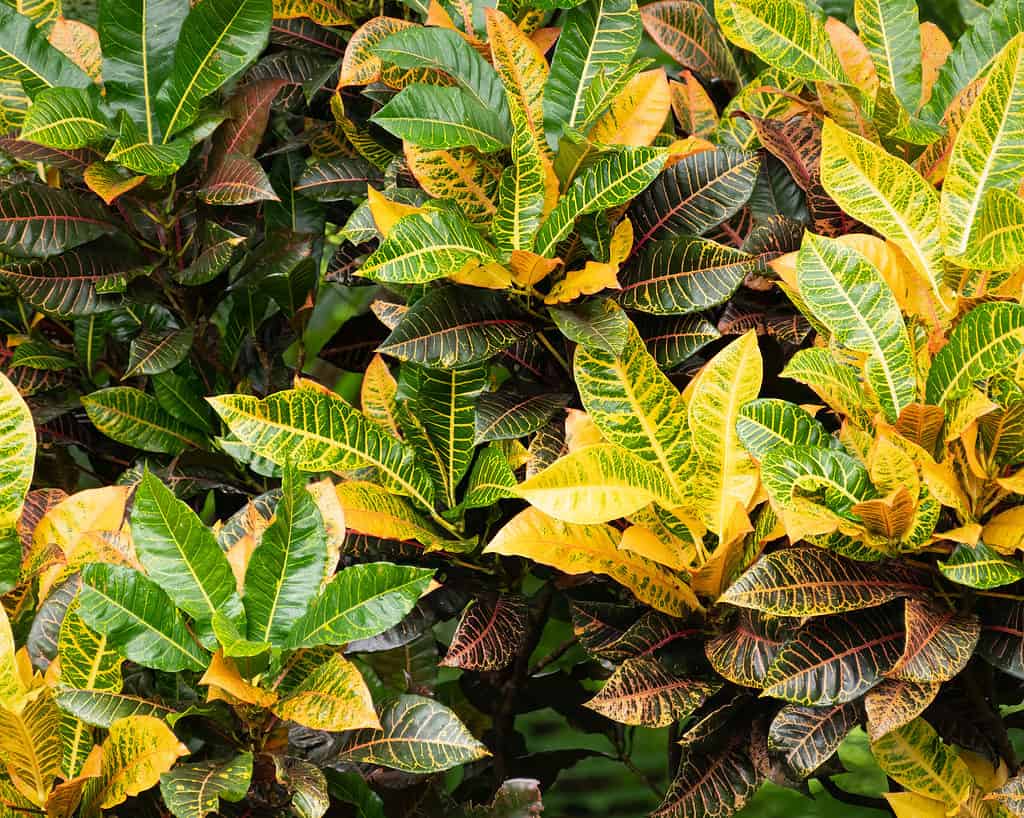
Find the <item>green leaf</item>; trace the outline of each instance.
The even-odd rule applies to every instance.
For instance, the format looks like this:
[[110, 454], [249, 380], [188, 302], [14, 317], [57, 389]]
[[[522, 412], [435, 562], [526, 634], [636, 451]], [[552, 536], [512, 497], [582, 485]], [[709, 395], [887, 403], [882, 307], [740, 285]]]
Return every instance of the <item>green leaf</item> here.
[[95, 201], [82, 198], [72, 191], [56, 189], [39, 185], [26, 184], [11, 186], [0, 192], [0, 251], [16, 256], [46, 258], [73, 248], [99, 237], [115, 232], [116, 227], [109, 219], [107, 211]]
[[761, 160], [755, 155], [729, 150], [715, 150], [696, 153], [685, 157], [660, 174], [635, 201], [628, 212], [636, 235], [633, 254], [641, 251], [649, 241], [676, 236], [697, 236], [705, 233], [730, 218], [743, 207], [755, 187]]
[[285, 466], [281, 497], [275, 509], [273, 521], [263, 533], [249, 560], [245, 576], [244, 600], [248, 639], [279, 646], [284, 643], [295, 621], [304, 614], [311, 599], [315, 596], [325, 572], [327, 553], [327, 539], [322, 518], [315, 502], [293, 469]]
[[854, 561], [822, 548], [803, 546], [775, 551], [761, 558], [726, 590], [719, 601], [779, 616], [818, 616], [852, 611], [876, 606], [921, 590], [921, 586], [891, 570], [873, 563]]
[[183, 270], [173, 272], [174, 279], [186, 286], [200, 286], [213, 280], [227, 267], [233, 257], [238, 246], [245, 242], [245, 238], [226, 229], [214, 222], [206, 221], [202, 249], [189, 266]]
[[242, 602], [235, 590], [234, 577], [226, 557], [213, 535], [196, 514], [156, 477], [147, 470], [136, 492], [130, 518], [132, 537], [138, 556], [150, 579], [166, 591], [177, 606], [194, 619], [200, 638], [206, 646], [214, 646], [212, 619], [215, 611], [239, 623], [243, 617]]
[[946, 561], [938, 563], [939, 570], [947, 579], [964, 586], [985, 590], [1010, 584], [1024, 578], [1024, 566], [1018, 561], [1012, 561], [1004, 558], [996, 551], [980, 540], [973, 546], [960, 543]]
[[777, 713], [770, 726], [768, 737], [768, 745], [770, 749], [782, 755], [787, 765], [801, 780], [810, 776], [833, 755], [847, 735], [860, 721], [859, 708], [854, 704], [833, 705], [820, 708], [789, 704]]
[[902, 619], [886, 609], [874, 609], [827, 618], [814, 618], [798, 632], [795, 638], [785, 644], [766, 675], [764, 695], [770, 696], [809, 706], [823, 706], [853, 701], [881, 680], [896, 662], [902, 650], [904, 635]]
[[106, 134], [109, 124], [100, 110], [98, 96], [94, 89], [62, 88], [47, 88], [38, 93], [26, 115], [19, 138], [49, 147], [66, 150], [82, 148], [100, 141]]
[[140, 390], [129, 387], [114, 387], [101, 390], [82, 396], [81, 402], [93, 424], [108, 437], [137, 449], [168, 454], [179, 454], [189, 448], [205, 449], [208, 444], [205, 435], [183, 424], [162, 409], [156, 399]]
[[732, 54], [712, 16], [701, 3], [690, 0], [659, 0], [641, 6], [640, 13], [644, 28], [659, 47], [677, 62], [709, 81], [717, 78], [735, 87], [741, 85], [740, 74]]
[[624, 661], [595, 696], [583, 705], [619, 723], [650, 727], [663, 727], [689, 716], [720, 688], [720, 683], [678, 677], [669, 671], [656, 658], [640, 657]]
[[496, 71], [457, 31], [438, 27], [417, 27], [400, 30], [384, 38], [375, 49], [376, 54], [382, 61], [404, 69], [429, 68], [451, 77], [485, 109], [497, 113], [503, 122], [507, 123], [509, 116], [504, 88]]
[[400, 284], [419, 284], [458, 273], [470, 262], [488, 263], [497, 259], [497, 253], [462, 215], [452, 210], [439, 210], [421, 214], [411, 214], [400, 219], [375, 251], [360, 266], [358, 275], [377, 281]]
[[252, 752], [244, 752], [227, 761], [204, 761], [195, 763], [177, 764], [171, 771], [160, 774], [160, 792], [167, 807], [176, 818], [203, 818], [210, 813], [217, 811], [220, 800], [237, 802], [245, 798], [249, 788], [253, 764]]
[[177, 133], [193, 123], [198, 115], [200, 102], [247, 66], [266, 47], [272, 18], [272, 0], [201, 0], [189, 12], [182, 25], [176, 46], [172, 70], [156, 96], [154, 107], [163, 132], [164, 144]]
[[461, 505], [465, 508], [484, 508], [495, 505], [498, 500], [515, 497], [516, 478], [507, 458], [497, 445], [493, 444], [483, 448], [475, 461], [469, 477]]
[[[842, 451], [806, 446], [778, 445], [765, 454], [761, 461], [761, 476], [765, 488], [774, 502], [780, 507], [835, 522], [837, 517], [856, 520], [851, 510], [855, 504], [875, 497], [876, 493], [865, 468], [859, 461]], [[809, 492], [822, 492], [820, 502], [816, 503], [803, 495]]]
[[917, 379], [909, 338], [897, 301], [880, 272], [860, 253], [833, 240], [806, 233], [797, 258], [797, 279], [801, 296], [811, 311], [833, 334], [835, 341], [848, 348], [869, 355], [866, 367], [867, 378], [889, 421], [895, 422], [903, 408], [917, 399]]
[[56, 697], [57, 704], [62, 710], [87, 724], [106, 729], [114, 722], [120, 719], [136, 715], [148, 715], [163, 718], [174, 713], [172, 709], [142, 697], [107, 691], [89, 690], [80, 690], [59, 688]]
[[880, 83], [892, 89], [907, 111], [915, 112], [921, 103], [921, 40], [919, 31], [918, 8], [914, 0], [856, 0], [854, 7], [855, 21], [862, 40], [870, 55]]
[[107, 636], [111, 645], [122, 651], [127, 658], [142, 665], [167, 672], [175, 672], [187, 669], [197, 671], [206, 667], [208, 657], [191, 636], [182, 617], [165, 591], [145, 576], [129, 567], [102, 563], [87, 564], [82, 571], [84, 585], [81, 592], [81, 615], [91, 629]]
[[627, 342], [631, 323], [625, 312], [611, 299], [598, 297], [578, 304], [562, 307], [549, 307], [548, 312], [558, 328], [567, 338], [578, 344], [595, 347], [613, 355], [619, 355]]
[[442, 771], [483, 758], [489, 754], [486, 748], [474, 738], [451, 710], [433, 699], [412, 695], [403, 695], [383, 705], [379, 713], [382, 730], [363, 729], [349, 737], [341, 751], [340, 758], [352, 762], [374, 764], [414, 774], [424, 774]]
[[559, 242], [568, 236], [579, 216], [603, 211], [631, 200], [647, 187], [663, 167], [667, 157], [664, 149], [643, 147], [625, 147], [604, 154], [580, 173], [541, 226], [537, 234], [535, 251], [542, 256], [553, 257]]
[[92, 315], [109, 311], [120, 305], [121, 297], [118, 293], [137, 270], [120, 254], [104, 251], [90, 246], [65, 252], [47, 259], [31, 262], [5, 264], [0, 270], [0, 275], [17, 288], [19, 296], [34, 307], [45, 313], [61, 318]]
[[163, 372], [153, 377], [151, 381], [160, 407], [179, 420], [200, 431], [208, 433], [213, 433], [211, 420], [212, 412], [200, 392], [195, 378], [191, 379], [177, 375], [172, 372]]
[[[327, 778], [329, 791], [333, 799], [355, 806], [354, 818], [385, 818], [383, 802], [359, 773], [353, 772], [342, 772], [327, 767], [324, 771]], [[513, 815], [504, 818], [515, 818]]]
[[432, 579], [434, 570], [378, 562], [352, 566], [337, 573], [317, 598], [313, 600], [305, 614], [295, 621], [288, 635], [285, 646], [290, 649], [320, 645], [340, 645], [359, 639], [375, 636], [400, 622], [413, 607]]
[[870, 745], [877, 763], [888, 776], [912, 792], [941, 801], [949, 808], [954, 809], [966, 799], [973, 785], [973, 778], [969, 769], [959, 757], [954, 749], [944, 743], [934, 729], [923, 718], [917, 718], [908, 724], [890, 732]]
[[966, 314], [952, 332], [948, 343], [936, 354], [929, 372], [925, 393], [928, 404], [942, 405], [968, 394], [975, 382], [984, 380], [1010, 367], [1018, 360], [1024, 345], [1024, 306], [1003, 302], [993, 302], [979, 305]]
[[642, 318], [638, 323], [638, 327], [643, 337], [648, 350], [662, 369], [670, 371], [678, 367], [705, 346], [722, 336], [712, 323], [702, 316], [685, 316], [683, 317], [656, 317]]
[[867, 399], [853, 367], [837, 360], [831, 351], [822, 348], [800, 349], [788, 362], [781, 375], [801, 382], [813, 389], [834, 412], [849, 419], [860, 429], [871, 428], [871, 404]]
[[75, 365], [74, 359], [63, 353], [45, 341], [37, 341], [31, 340], [19, 345], [11, 357], [11, 367], [25, 367], [35, 369], [51, 371], [63, 371]]
[[45, 35], [30, 18], [16, 12], [7, 4], [0, 4], [0, 76], [19, 82], [31, 97], [44, 89], [54, 87], [87, 88], [92, 85], [91, 79], [62, 53], [50, 45]]
[[542, 428], [557, 412], [565, 407], [570, 397], [564, 393], [523, 394], [513, 389], [506, 387], [496, 392], [482, 395], [476, 402], [476, 410], [474, 444], [478, 445], [487, 441], [520, 439]]
[[589, 110], [586, 104], [591, 86], [598, 81], [611, 81], [626, 70], [632, 61], [641, 40], [642, 25], [635, 0], [587, 0], [565, 14], [562, 31], [551, 64], [551, 75], [545, 87], [543, 105], [546, 128], [557, 135], [563, 128], [576, 129], [591, 119], [598, 111]]
[[16, 388], [5, 375], [0, 374], [0, 594], [13, 589], [18, 582], [22, 555], [21, 543], [16, 528], [33, 475], [36, 452], [36, 438], [35, 423], [27, 406]]
[[519, 340], [533, 334], [533, 327], [515, 305], [500, 292], [461, 287], [432, 289], [408, 309], [395, 328], [378, 349], [381, 353], [430, 367], [448, 369], [480, 363], [493, 357]]
[[301, 471], [348, 471], [369, 466], [377, 467], [389, 486], [407, 494], [426, 508], [433, 508], [433, 488], [429, 475], [415, 463], [409, 448], [374, 424], [339, 396], [303, 381], [299, 388], [273, 394], [262, 400], [250, 395], [227, 395], [208, 399], [214, 408], [238, 439], [257, 454], [279, 465], [291, 461]]
[[157, 176], [173, 175], [187, 160], [190, 152], [189, 142], [184, 138], [161, 144], [157, 143], [151, 144], [138, 128], [128, 114], [123, 111], [118, 114], [118, 136], [104, 159], [108, 162], [115, 163], [141, 174]]
[[317, 201], [362, 200], [366, 194], [367, 184], [379, 184], [383, 181], [380, 173], [369, 163], [360, 158], [338, 157], [317, 161], [303, 171], [294, 187], [295, 194]]
[[98, 27], [103, 56], [102, 74], [107, 103], [114, 111], [124, 111], [128, 119], [141, 123], [145, 131], [142, 141], [155, 144], [160, 133], [154, 110], [154, 100], [159, 89], [171, 72], [175, 47], [189, 7], [187, 0], [104, 0], [100, 7]]
[[415, 83], [405, 88], [372, 116], [371, 120], [399, 138], [428, 149], [445, 149], [457, 147], [472, 147], [485, 153], [499, 150], [508, 145], [509, 137], [505, 123], [497, 111], [485, 108], [469, 92], [458, 86], [440, 86]]
[[187, 356], [191, 348], [194, 334], [193, 327], [167, 331], [143, 330], [130, 344], [128, 367], [125, 372], [125, 377], [147, 374], [152, 375], [168, 372], [180, 364]]
[[960, 265], [1010, 271], [1024, 262], [1024, 204], [1017, 195], [1020, 177], [1018, 158], [1024, 146], [1024, 100], [1018, 89], [1024, 81], [1024, 36], [1024, 32], [1014, 37], [993, 63], [983, 88], [961, 124], [951, 152], [942, 187], [940, 210], [943, 242], [947, 256]]
[[806, 446], [828, 448], [839, 448], [839, 444], [819, 421], [802, 408], [790, 402], [778, 399], [759, 399], [746, 403], [740, 410], [740, 416], [737, 421], [737, 433], [746, 450], [759, 461], [770, 451], [780, 445]]
[[379, 726], [370, 692], [356, 666], [339, 653], [331, 653], [329, 658], [307, 673], [303, 679], [272, 706], [271, 711], [283, 720], [293, 722], [312, 729], [338, 732]]

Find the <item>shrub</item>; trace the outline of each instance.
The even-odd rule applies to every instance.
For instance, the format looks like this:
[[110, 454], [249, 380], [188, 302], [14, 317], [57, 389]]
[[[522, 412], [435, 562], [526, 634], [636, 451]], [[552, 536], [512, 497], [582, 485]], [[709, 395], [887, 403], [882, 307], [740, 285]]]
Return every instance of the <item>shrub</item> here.
[[[682, 0], [384, 6], [251, 0], [102, 0], [95, 14], [50, 2], [0, 5], [3, 117], [0, 234], [5, 375], [0, 375], [0, 760], [0, 815], [97, 816], [108, 810], [177, 815], [531, 816], [547, 808], [583, 811], [559, 790], [579, 761], [610, 760], [623, 769], [603, 797], [632, 777], [655, 792], [622, 809], [670, 818], [731, 815], [792, 789], [806, 815], [837, 800], [906, 817], [1024, 815], [1015, 748], [1024, 659], [1024, 206], [1020, 205], [1024, 12], [1008, 0], [975, 10], [954, 46], [960, 18], [923, 23], [911, 1], [867, 0], [821, 6], [800, 0]], [[867, 791], [839, 776], [864, 740], [875, 768]], [[543, 713], [561, 723], [566, 750], [527, 734]], [[638, 742], [658, 730], [658, 770], [638, 765]]]

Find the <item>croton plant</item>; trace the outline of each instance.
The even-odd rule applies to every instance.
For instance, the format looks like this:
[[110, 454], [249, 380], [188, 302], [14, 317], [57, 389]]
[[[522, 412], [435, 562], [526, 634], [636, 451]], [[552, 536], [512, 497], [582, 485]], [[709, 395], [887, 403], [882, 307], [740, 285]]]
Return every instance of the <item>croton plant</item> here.
[[[784, 796], [789, 814], [988, 818], [1024, 815], [1024, 721], [1024, 2], [1011, 0], [918, 10], [912, 0], [508, 0], [352, 0], [3, 0], [0, 4], [0, 280], [0, 818], [49, 815], [529, 818], [540, 815], [758, 816]], [[570, 785], [576, 764], [604, 764], [597, 809]], [[848, 773], [857, 751], [874, 787], [855, 786]], [[610, 806], [630, 780], [642, 786], [629, 807]]]

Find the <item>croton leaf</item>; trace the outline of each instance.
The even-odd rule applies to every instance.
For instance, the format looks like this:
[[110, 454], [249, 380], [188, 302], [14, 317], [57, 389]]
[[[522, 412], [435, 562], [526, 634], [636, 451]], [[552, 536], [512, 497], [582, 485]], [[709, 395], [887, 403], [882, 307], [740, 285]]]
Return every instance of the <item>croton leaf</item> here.
[[939, 569], [944, 576], [958, 584], [980, 589], [989, 589], [1012, 583], [1024, 578], [1024, 566], [1018, 561], [1005, 559], [997, 552], [979, 540], [975, 545], [970, 545], [962, 543], [958, 544], [948, 559], [939, 563]]
[[[29, 17], [19, 14], [7, 3], [0, 6], [0, 76], [17, 81], [31, 96], [49, 87], [88, 88], [92, 83], [88, 75], [48, 42], [46, 36]], [[23, 93], [20, 87], [17, 91], [19, 96]]]
[[497, 440], [509, 440], [522, 438], [544, 426], [568, 401], [568, 395], [560, 393], [521, 394], [507, 387], [496, 392], [482, 395], [476, 404], [474, 444]]
[[630, 321], [626, 313], [613, 300], [606, 298], [594, 298], [575, 305], [549, 308], [549, 314], [563, 335], [578, 344], [593, 347], [613, 355], [621, 355], [629, 337]]
[[921, 37], [918, 26], [916, 5], [902, 0], [857, 0], [853, 8], [858, 31], [874, 65], [880, 84], [890, 87], [908, 111], [915, 111], [921, 101], [921, 84], [922, 78], [921, 61], [918, 57], [921, 51]]
[[379, 713], [381, 729], [360, 730], [350, 736], [341, 751], [340, 757], [349, 761], [374, 764], [416, 774], [439, 772], [474, 761], [488, 755], [486, 748], [472, 736], [450, 709], [431, 699], [414, 695], [403, 695], [383, 705]]
[[792, 629], [792, 621], [772, 616], [763, 616], [748, 610], [741, 610], [735, 627], [722, 632], [705, 643], [705, 654], [717, 673], [736, 684], [747, 687], [762, 687], [767, 673]]
[[981, 626], [976, 615], [955, 610], [933, 600], [912, 598], [905, 601], [906, 648], [889, 675], [903, 680], [921, 683], [949, 681], [968, 664], [980, 636]]
[[954, 749], [943, 742], [934, 729], [921, 717], [907, 724], [887, 733], [871, 745], [872, 753], [879, 765], [886, 774], [912, 792], [941, 801], [950, 809], [957, 807], [968, 797], [973, 781], [969, 768], [957, 755]]
[[782, 755], [790, 769], [802, 779], [808, 777], [833, 755], [847, 735], [859, 723], [859, 709], [856, 704], [848, 703], [821, 707], [808, 707], [800, 705], [786, 705], [777, 713], [770, 726], [768, 737], [769, 748]]
[[67, 88], [46, 88], [38, 93], [27, 113], [19, 138], [49, 147], [67, 150], [86, 147], [100, 141], [110, 126], [100, 109], [98, 95], [89, 89]]
[[0, 717], [5, 725], [0, 734], [0, 751], [7, 774], [17, 790], [37, 806], [45, 805], [47, 796], [57, 776], [61, 774], [61, 739], [59, 731], [60, 712], [49, 689], [44, 688], [13, 711], [0, 703]]
[[740, 74], [732, 54], [708, 11], [702, 4], [688, 0], [658, 0], [641, 6], [640, 13], [644, 28], [661, 49], [672, 57], [675, 61], [708, 80], [719, 79], [738, 87], [741, 83]]
[[232, 155], [225, 158], [205, 180], [197, 195], [204, 203], [215, 205], [234, 206], [252, 204], [262, 201], [279, 201], [279, 197], [273, 188], [262, 166], [254, 159], [244, 156]]
[[38, 185], [14, 185], [0, 192], [0, 250], [19, 257], [46, 258], [78, 246], [101, 236], [115, 232], [116, 227], [103, 207], [72, 192]]
[[210, 813], [217, 811], [221, 800], [235, 802], [242, 800], [248, 791], [252, 774], [253, 756], [249, 751], [223, 761], [212, 760], [176, 765], [171, 771], [162, 773], [160, 777], [161, 794], [170, 811], [178, 818], [203, 818]]
[[105, 158], [107, 162], [117, 164], [141, 174], [156, 175], [170, 175], [179, 169], [189, 157], [190, 146], [187, 140], [182, 138], [168, 142], [151, 144], [146, 135], [142, 133], [127, 113], [121, 111], [118, 116], [118, 136]]
[[62, 710], [87, 724], [106, 729], [116, 721], [130, 716], [145, 715], [165, 718], [174, 712], [171, 708], [146, 698], [128, 694], [90, 689], [67, 689], [63, 688], [58, 691], [56, 698], [58, 705]]
[[864, 705], [867, 718], [867, 729], [870, 740], [874, 741], [891, 731], [910, 723], [926, 709], [936, 697], [941, 686], [939, 682], [919, 683], [887, 678], [866, 693], [864, 699]]
[[[0, 374], [0, 570], [0, 592], [8, 592], [18, 582], [22, 558], [22, 546], [16, 529], [34, 472], [36, 449], [36, 429], [28, 407], [14, 385], [5, 375]], [[4, 694], [4, 685], [0, 681], [0, 699]]]
[[303, 171], [294, 187], [295, 192], [305, 197], [318, 201], [334, 201], [351, 199], [364, 196], [368, 184], [380, 184], [381, 180], [380, 174], [367, 162], [361, 158], [339, 157], [332, 159], [324, 159], [311, 165]]
[[585, 706], [617, 722], [652, 727], [664, 727], [690, 715], [721, 686], [717, 683], [678, 677], [667, 670], [658, 660], [648, 657], [628, 659], [620, 665], [595, 697], [586, 702]]
[[445, 149], [457, 147], [471, 147], [486, 153], [499, 150], [508, 145], [509, 135], [499, 112], [484, 108], [472, 94], [457, 86], [439, 86], [416, 83], [408, 86], [372, 116], [372, 121], [399, 138], [428, 149]]
[[144, 330], [132, 341], [129, 352], [129, 362], [125, 373], [126, 377], [143, 374], [154, 375], [166, 372], [174, 368], [184, 360], [191, 348], [194, 335], [193, 328], [187, 327], [182, 329], [167, 331]]
[[892, 669], [902, 652], [904, 640], [903, 621], [890, 609], [881, 608], [825, 618], [815, 618], [783, 646], [765, 679], [765, 694], [808, 706], [838, 704], [853, 701], [880, 681], [884, 674]]
[[651, 814], [653, 818], [701, 818], [705, 816], [727, 816], [739, 811], [760, 786], [762, 778], [746, 750], [741, 737], [735, 737], [715, 752], [688, 752], [661, 805]]
[[82, 403], [90, 419], [99, 430], [113, 439], [146, 451], [179, 454], [189, 448], [205, 448], [207, 444], [205, 435], [180, 422], [161, 408], [156, 399], [140, 390], [130, 387], [113, 387], [94, 392], [82, 397]]
[[441, 665], [469, 670], [495, 671], [505, 668], [513, 661], [526, 635], [529, 612], [525, 598], [514, 594], [503, 594], [493, 598], [474, 601], [463, 613]]
[[297, 686], [289, 690], [271, 709], [280, 718], [317, 730], [327, 730], [333, 732], [380, 727], [369, 690], [356, 666], [338, 653], [334, 653], [325, 661], [310, 671]]
[[838, 448], [838, 443], [819, 421], [802, 408], [792, 403], [778, 399], [766, 398], [747, 402], [741, 407], [736, 424], [739, 437], [747, 451], [757, 459], [761, 459], [770, 451], [780, 445], [785, 445]]
[[712, 323], [702, 316], [690, 316], [677, 317], [658, 317], [642, 318], [638, 321], [637, 326], [649, 351], [663, 370], [673, 370], [689, 359], [705, 346], [721, 337], [720, 332]]

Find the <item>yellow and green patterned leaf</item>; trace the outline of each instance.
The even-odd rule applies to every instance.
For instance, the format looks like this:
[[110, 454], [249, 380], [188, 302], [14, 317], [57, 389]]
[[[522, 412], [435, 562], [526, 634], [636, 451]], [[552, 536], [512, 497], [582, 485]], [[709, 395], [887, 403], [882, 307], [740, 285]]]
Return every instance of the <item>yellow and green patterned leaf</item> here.
[[879, 82], [892, 90], [908, 111], [915, 112], [921, 100], [922, 69], [920, 36], [917, 4], [912, 0], [855, 0], [854, 13], [857, 28], [874, 64]]
[[279, 700], [271, 709], [280, 718], [300, 724], [311, 729], [335, 732], [380, 727], [369, 690], [355, 665], [338, 653], [334, 653], [324, 663], [312, 670], [300, 684]]
[[[27, 406], [17, 389], [5, 375], [0, 374], [0, 593], [11, 590], [17, 582], [21, 566], [22, 550], [16, 527], [33, 475], [36, 449], [35, 423]], [[8, 685], [0, 682], [0, 702]], [[4, 661], [0, 655], [0, 665]]]
[[441, 86], [415, 83], [406, 87], [371, 117], [371, 121], [399, 138], [425, 149], [443, 149], [470, 147], [485, 153], [497, 151], [508, 145], [509, 137], [507, 126], [497, 111], [485, 108], [476, 98], [459, 86]]
[[14, 710], [0, 705], [0, 721], [4, 726], [0, 731], [0, 757], [9, 778], [20, 793], [39, 807], [43, 806], [56, 778], [61, 775], [62, 745], [60, 730], [60, 713], [49, 688], [39, 687], [30, 693], [25, 702]]
[[178, 454], [190, 448], [206, 449], [208, 441], [204, 434], [179, 421], [160, 407], [155, 398], [133, 387], [113, 387], [93, 392], [82, 397], [82, 403], [90, 419], [98, 429], [112, 439], [145, 451]]
[[887, 775], [912, 792], [943, 802], [948, 809], [955, 809], [967, 798], [972, 786], [973, 779], [968, 768], [951, 747], [945, 744], [932, 727], [923, 718], [918, 718], [903, 726], [890, 732], [870, 745], [876, 761]]
[[808, 385], [836, 414], [849, 419], [860, 429], [871, 429], [871, 419], [875, 408], [858, 381], [856, 370], [851, 366], [838, 360], [828, 349], [813, 348], [798, 351], [788, 362], [781, 375]]
[[984, 590], [1010, 584], [1024, 578], [1024, 565], [1018, 560], [1007, 559], [980, 540], [975, 545], [959, 543], [947, 560], [938, 563], [939, 570], [945, 577], [958, 584]]
[[628, 659], [620, 665], [597, 694], [583, 705], [619, 723], [650, 727], [663, 727], [689, 716], [720, 688], [720, 684], [676, 676], [655, 659], [648, 657]]
[[82, 148], [100, 141], [106, 134], [109, 124], [99, 108], [99, 94], [92, 89], [63, 88], [49, 88], [39, 92], [27, 113], [20, 134], [20, 138], [43, 146], [66, 150]]
[[482, 155], [468, 148], [458, 148], [450, 150], [428, 150], [406, 143], [404, 152], [409, 169], [421, 187], [432, 197], [451, 200], [472, 224], [479, 227], [489, 224], [496, 212], [496, 198], [503, 166], [492, 157]]
[[817, 708], [791, 704], [785, 706], [777, 713], [770, 726], [768, 736], [768, 745], [771, 750], [782, 755], [788, 767], [801, 779], [808, 777], [833, 755], [847, 735], [858, 723], [860, 716], [858, 706], [848, 703]]
[[253, 757], [250, 752], [244, 752], [226, 761], [206, 761], [176, 765], [171, 771], [162, 773], [160, 777], [161, 794], [168, 808], [176, 818], [203, 818], [210, 813], [217, 812], [220, 800], [235, 802], [242, 800], [248, 792], [252, 773]]

